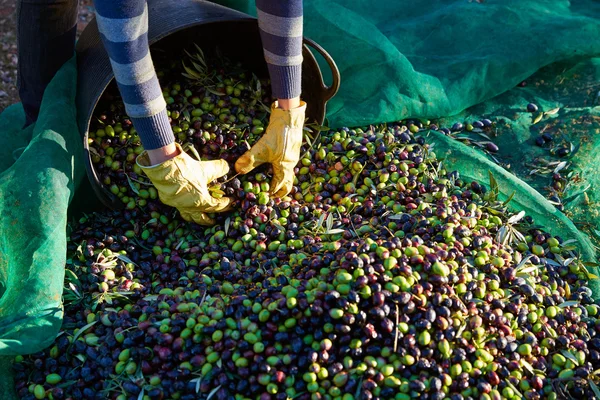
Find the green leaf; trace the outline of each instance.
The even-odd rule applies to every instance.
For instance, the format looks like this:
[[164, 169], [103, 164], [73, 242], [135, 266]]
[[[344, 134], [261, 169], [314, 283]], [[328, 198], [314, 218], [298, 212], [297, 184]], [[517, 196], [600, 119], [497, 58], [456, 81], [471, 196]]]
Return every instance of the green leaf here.
[[522, 399], [524, 398], [523, 394], [511, 383], [509, 381], [505, 381], [508, 387], [510, 387], [516, 395]]
[[80, 281], [78, 277], [73, 271], [69, 269], [65, 269], [65, 275], [69, 275], [65, 278], [72, 282], [80, 282]]
[[525, 215], [525, 211], [521, 211], [517, 214], [512, 216], [508, 219], [507, 224], [514, 224], [521, 220]]
[[73, 385], [74, 384], [78, 382], [73, 380], [72, 380], [70, 381], [65, 382], [60, 384], [56, 386], [63, 389], [64, 389], [68, 387]]
[[362, 388], [362, 383], [364, 378], [361, 375], [361, 378], [358, 385], [357, 384], [357, 389], [356, 389], [354, 397], [355, 399], [359, 399], [361, 398]]
[[584, 271], [589, 279], [600, 279], [598, 276], [590, 272], [586, 266], [585, 265], [581, 265], [581, 267]]
[[331, 231], [333, 227], [333, 215], [334, 214], [330, 213], [327, 218], [326, 223], [326, 229], [327, 231]]
[[499, 188], [498, 184], [493, 175], [491, 171], [488, 171], [489, 176], [490, 192], [490, 200], [494, 202], [497, 198], [499, 192]]
[[316, 230], [319, 230], [323, 225], [324, 220], [325, 222], [325, 217], [326, 213], [322, 213], [319, 218], [317, 222]]
[[558, 305], [559, 308], [564, 308], [569, 307], [576, 306], [580, 304], [578, 301], [572, 300], [570, 301], [566, 301]]
[[525, 274], [529, 274], [531, 272], [533, 272], [541, 268], [543, 266], [532, 266], [524, 268], [517, 273]]
[[271, 220], [271, 223], [282, 232], [285, 232], [286, 230], [283, 226], [273, 220]]
[[192, 61], [192, 64], [197, 71], [201, 73], [206, 73], [205, 68], [206, 67], [201, 66], [198, 64]]
[[126, 177], [129, 185], [132, 190], [135, 194], [139, 195], [139, 191], [135, 186], [133, 182], [129, 176], [127, 175], [129, 174], [125, 174]]
[[231, 219], [229, 216], [225, 221], [224, 226], [225, 236], [228, 236], [229, 226], [230, 228]]
[[182, 113], [185, 121], [190, 122], [191, 120], [191, 115], [188, 109], [184, 109]]
[[579, 363], [576, 357], [572, 354], [566, 350], [561, 350], [561, 354], [571, 361], [577, 366], [579, 366]]
[[196, 393], [199, 393], [200, 389], [200, 385], [202, 380], [202, 377], [198, 377], [200, 378], [196, 378], [190, 381], [190, 383], [196, 383], [195, 389], [196, 387]]
[[588, 381], [592, 390], [594, 393], [597, 399], [600, 399], [600, 391], [599, 389], [592, 379], [589, 379]]
[[206, 400], [210, 400], [218, 391], [221, 387], [223, 385], [218, 385], [220, 386], [215, 387], [208, 395]]
[[599, 263], [591, 262], [583, 262], [583, 265], [587, 267], [600, 267], [600, 264]]
[[526, 361], [525, 359], [521, 359], [520, 361], [523, 367], [525, 367], [525, 369], [527, 369], [530, 374], [534, 374], [534, 370], [531, 364]]
[[124, 255], [120, 254], [118, 254], [117, 257], [119, 259], [125, 262], [125, 263], [129, 263], [137, 266], [138, 265], [134, 262], [128, 257]]
[[98, 320], [96, 320], [82, 327], [77, 333], [74, 337], [72, 342], [74, 342], [86, 331], [91, 327], [98, 323]]
[[209, 92], [218, 96], [224, 96], [226, 93], [215, 90], [211, 88], [206, 88]]
[[516, 191], [513, 191], [513, 192], [503, 203], [504, 206], [508, 205], [511, 202], [514, 197], [516, 193]]

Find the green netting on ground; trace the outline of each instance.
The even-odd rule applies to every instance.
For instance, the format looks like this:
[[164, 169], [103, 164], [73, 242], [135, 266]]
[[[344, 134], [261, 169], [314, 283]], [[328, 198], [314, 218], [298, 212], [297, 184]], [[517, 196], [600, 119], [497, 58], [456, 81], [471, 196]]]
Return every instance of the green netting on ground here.
[[[598, 106], [600, 98], [600, 59], [591, 59], [578, 63], [561, 63], [546, 67], [527, 80], [525, 87], [517, 87], [484, 103], [470, 108], [460, 115], [441, 120], [442, 124], [452, 125], [455, 121], [470, 121], [488, 117], [496, 122], [496, 128], [487, 136], [500, 147], [498, 153], [493, 155], [497, 162], [548, 198], [555, 194], [553, 202], [564, 207], [564, 211], [573, 221], [577, 227], [590, 235], [594, 242], [598, 243], [600, 232], [598, 228], [600, 194], [597, 189], [600, 185], [600, 174], [598, 168], [600, 160], [600, 110]], [[536, 145], [535, 140], [543, 134], [549, 135], [553, 140], [542, 146]], [[564, 179], [559, 187], [552, 188], [553, 172], [558, 172]], [[476, 133], [459, 135], [479, 141], [488, 141]], [[557, 151], [563, 147], [574, 150], [570, 155], [560, 157]], [[536, 104], [540, 109], [536, 112], [528, 112], [526, 108], [529, 102]]]
[[[404, 0], [372, 2], [360, 0], [304, 0], [304, 35], [320, 43], [333, 57], [341, 72], [342, 84], [338, 93], [328, 106], [328, 119], [333, 127], [353, 126], [392, 121], [415, 116], [433, 118], [449, 116], [504, 92], [546, 65], [563, 60], [600, 54], [600, 23], [600, 3], [593, 0], [538, 0], [534, 1], [512, 0], [445, 0], [411, 1]], [[222, 4], [255, 15], [254, 0], [216, 0]]]
[[21, 105], [12, 106], [0, 115], [0, 132], [2, 143], [0, 147], [0, 251], [0, 399], [10, 399], [13, 386], [11, 381], [9, 360], [15, 355], [39, 351], [52, 342], [59, 331], [62, 321], [62, 295], [66, 257], [66, 235], [67, 209], [77, 185], [84, 175], [82, 160], [83, 153], [75, 116], [76, 63], [74, 59], [61, 69], [48, 88], [43, 101], [41, 114], [35, 126], [25, 130], [20, 129], [25, 122]]
[[[589, 261], [594, 261], [594, 252], [600, 241], [600, 192], [600, 106], [600, 59], [594, 58], [580, 62], [559, 63], [546, 67], [527, 80], [525, 87], [516, 87], [505, 93], [479, 105], [471, 107], [459, 115], [439, 120], [444, 126], [451, 126], [455, 122], [463, 123], [488, 117], [495, 122], [495, 127], [483, 137], [478, 133], [459, 133], [450, 135], [458, 139], [463, 138], [483, 144], [490, 139], [500, 147], [497, 153], [485, 155], [480, 151], [443, 135], [436, 135], [435, 145], [444, 150], [451, 149], [450, 164], [468, 178], [486, 181], [488, 169], [493, 170], [505, 193], [515, 192], [513, 205], [533, 216], [537, 224], [545, 226], [566, 238], [579, 238], [585, 258]], [[552, 140], [540, 146], [535, 140], [543, 134], [547, 134]], [[600, 286], [597, 280], [591, 280], [590, 285], [597, 297], [600, 293]], [[529, 103], [537, 104], [539, 110], [535, 112], [526, 111]], [[553, 186], [555, 172], [561, 175], [560, 186]], [[559, 148], [568, 148], [571, 154], [559, 156]], [[557, 210], [555, 205], [562, 206], [565, 214]], [[599, 270], [592, 268], [596, 275]]]

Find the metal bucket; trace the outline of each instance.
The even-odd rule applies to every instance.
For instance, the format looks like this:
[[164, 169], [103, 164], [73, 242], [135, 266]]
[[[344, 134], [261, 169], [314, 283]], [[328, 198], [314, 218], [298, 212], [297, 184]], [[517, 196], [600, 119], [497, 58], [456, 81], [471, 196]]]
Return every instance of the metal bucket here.
[[[176, 2], [165, 0], [148, 0], [149, 20], [149, 42], [152, 49], [158, 47], [174, 53], [195, 43], [219, 48], [222, 54], [233, 60], [241, 61], [245, 67], [260, 77], [268, 77], [268, 70], [263, 55], [257, 20], [248, 15], [207, 1], [197, 0], [180, 0]], [[77, 95], [78, 125], [83, 138], [87, 174], [93, 189], [102, 203], [112, 209], [121, 209], [125, 205], [103, 186], [94, 170], [88, 143], [88, 131], [95, 108], [102, 95], [114, 77], [108, 56], [101, 41], [96, 22], [92, 20], [82, 33], [76, 47], [78, 63], [78, 82]], [[306, 114], [310, 122], [323, 123], [326, 113], [326, 102], [336, 94], [339, 87], [340, 79], [338, 68], [329, 54], [315, 42], [304, 38], [302, 74], [302, 98], [308, 103]], [[330, 86], [325, 85], [318, 63], [310, 48], [318, 52], [325, 60], [331, 69], [332, 81]]]

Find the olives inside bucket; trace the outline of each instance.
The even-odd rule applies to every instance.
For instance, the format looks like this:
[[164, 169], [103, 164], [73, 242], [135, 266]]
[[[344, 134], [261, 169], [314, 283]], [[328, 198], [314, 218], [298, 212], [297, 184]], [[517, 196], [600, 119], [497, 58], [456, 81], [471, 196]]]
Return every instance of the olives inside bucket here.
[[[149, 1], [149, 39], [152, 54], [178, 63], [186, 62], [186, 51], [193, 53], [196, 45], [200, 47], [207, 57], [216, 53], [235, 64], [239, 63], [244, 70], [261, 78], [268, 78], [268, 72], [263, 53], [257, 21], [249, 16], [227, 8], [203, 1], [185, 1], [174, 10], [163, 2]], [[79, 128], [83, 138], [87, 174], [96, 195], [103, 204], [112, 209], [120, 209], [124, 207], [124, 203], [104, 186], [94, 168], [92, 161], [92, 154], [88, 141], [89, 131], [96, 107], [109, 85], [114, 85], [112, 71], [108, 57], [101, 42], [96, 23], [92, 21], [84, 31], [77, 45], [78, 61], [78, 90], [77, 99]], [[311, 40], [304, 38], [302, 74], [302, 98], [308, 103], [306, 115], [309, 122], [324, 123], [327, 101], [334, 96], [340, 86], [339, 72], [334, 62], [327, 52]], [[317, 51], [325, 60], [331, 69], [333, 78], [330, 86], [325, 85], [319, 65], [310, 49]], [[156, 64], [157, 70], [160, 70], [160, 64]]]

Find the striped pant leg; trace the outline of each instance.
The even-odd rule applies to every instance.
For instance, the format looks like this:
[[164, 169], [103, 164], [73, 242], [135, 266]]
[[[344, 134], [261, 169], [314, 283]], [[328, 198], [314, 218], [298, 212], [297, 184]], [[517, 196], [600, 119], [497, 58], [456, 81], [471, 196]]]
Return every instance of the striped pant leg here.
[[110, 59], [113, 71], [122, 97], [125, 104], [126, 111], [138, 133], [145, 149], [151, 150], [163, 147], [174, 142], [174, 137], [166, 111], [166, 105], [150, 54], [148, 40], [148, 8], [145, 0], [95, 0], [96, 16], [101, 37]]
[[301, 93], [302, 38], [303, 32], [303, 7], [302, 0], [256, 0], [258, 20], [264, 53], [270, 74], [273, 97], [280, 99], [288, 99], [299, 97]]

